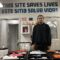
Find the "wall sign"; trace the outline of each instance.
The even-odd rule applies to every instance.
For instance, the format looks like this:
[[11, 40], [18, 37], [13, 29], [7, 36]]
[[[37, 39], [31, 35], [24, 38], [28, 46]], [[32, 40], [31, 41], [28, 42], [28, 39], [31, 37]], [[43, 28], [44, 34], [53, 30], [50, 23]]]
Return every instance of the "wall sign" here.
[[7, 13], [41, 13], [46, 12], [44, 13], [51, 12], [57, 12], [58, 10], [58, 2], [21, 2], [23, 3], [17, 2], [19, 3], [3, 3], [3, 9], [2, 7], [1, 12], [2, 14]]

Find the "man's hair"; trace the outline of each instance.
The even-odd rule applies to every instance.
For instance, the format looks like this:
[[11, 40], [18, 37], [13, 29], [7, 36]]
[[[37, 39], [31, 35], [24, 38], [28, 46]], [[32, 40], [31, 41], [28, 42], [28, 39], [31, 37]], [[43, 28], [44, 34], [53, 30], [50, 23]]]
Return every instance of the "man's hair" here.
[[38, 15], [37, 18], [42, 16], [44, 19], [44, 16], [42, 15]]

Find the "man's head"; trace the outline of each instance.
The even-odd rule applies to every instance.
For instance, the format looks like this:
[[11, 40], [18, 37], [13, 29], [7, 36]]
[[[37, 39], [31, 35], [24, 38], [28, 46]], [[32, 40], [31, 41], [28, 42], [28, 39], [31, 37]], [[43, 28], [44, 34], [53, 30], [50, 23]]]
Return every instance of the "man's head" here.
[[38, 15], [37, 19], [37, 23], [40, 24], [42, 24], [44, 21], [44, 16], [42, 15]]

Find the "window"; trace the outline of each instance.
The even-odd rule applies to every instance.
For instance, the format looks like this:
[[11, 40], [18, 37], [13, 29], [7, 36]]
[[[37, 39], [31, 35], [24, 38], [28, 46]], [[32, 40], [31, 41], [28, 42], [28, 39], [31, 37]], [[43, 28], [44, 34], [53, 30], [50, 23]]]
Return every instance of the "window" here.
[[57, 20], [48, 20], [46, 23], [50, 26], [51, 30], [51, 34], [53, 39], [57, 39], [58, 37], [57, 26]]

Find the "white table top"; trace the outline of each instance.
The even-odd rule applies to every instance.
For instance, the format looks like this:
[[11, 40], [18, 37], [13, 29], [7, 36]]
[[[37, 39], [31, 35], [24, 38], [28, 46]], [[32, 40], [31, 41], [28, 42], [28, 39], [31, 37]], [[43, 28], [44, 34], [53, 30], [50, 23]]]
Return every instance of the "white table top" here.
[[16, 56], [12, 57], [14, 56], [5, 56], [4, 55], [3, 60], [6, 59], [18, 59], [18, 57]]

